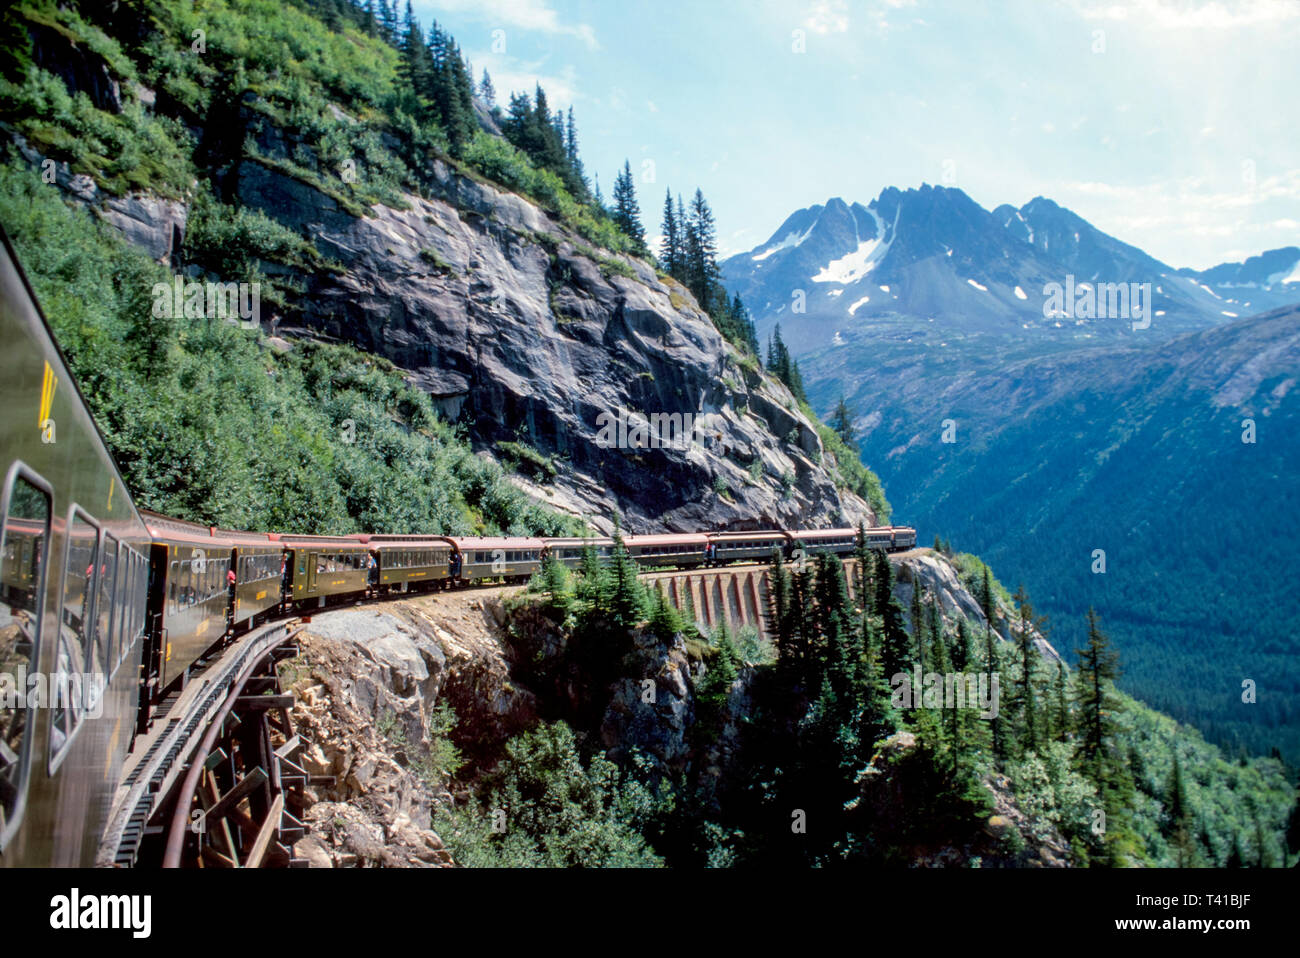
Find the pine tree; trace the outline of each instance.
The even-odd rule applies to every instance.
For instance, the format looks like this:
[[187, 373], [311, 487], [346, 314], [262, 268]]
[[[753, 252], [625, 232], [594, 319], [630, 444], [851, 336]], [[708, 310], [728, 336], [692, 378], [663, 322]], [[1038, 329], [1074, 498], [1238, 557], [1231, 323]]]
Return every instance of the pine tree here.
[[679, 239], [678, 260], [680, 273], [673, 276], [689, 288], [688, 277], [687, 247], [689, 227], [689, 222], [680, 192], [676, 200], [676, 218]]
[[1287, 850], [1291, 854], [1300, 853], [1300, 786], [1297, 786], [1294, 802], [1289, 819], [1285, 837]]
[[871, 608], [874, 589], [872, 578], [872, 572], [874, 568], [874, 559], [868, 546], [868, 542], [865, 521], [860, 519], [855, 542], [854, 555], [857, 562], [857, 604], [865, 612]]
[[926, 625], [922, 603], [920, 582], [914, 578], [910, 611], [911, 631], [914, 645], [913, 656], [913, 661], [924, 670], [926, 661], [926, 646], [927, 642]]
[[856, 431], [853, 425], [853, 413], [849, 408], [842, 393], [828, 424], [836, 433], [844, 444], [850, 449], [856, 451]]
[[784, 675], [788, 677], [798, 674], [799, 668], [795, 660], [795, 650], [792, 639], [793, 622], [790, 614], [791, 592], [792, 586], [789, 573], [785, 565], [781, 548], [776, 548], [773, 553], [773, 560], [769, 578], [769, 632], [774, 636], [777, 648], [778, 660]]
[[684, 625], [680, 613], [668, 600], [663, 590], [661, 583], [657, 583], [652, 600], [652, 609], [649, 622], [651, 631], [665, 644], [672, 642], [675, 636], [684, 632]]
[[450, 143], [453, 154], [458, 154], [471, 137], [474, 127], [472, 83], [465, 63], [453, 38], [435, 22], [431, 26], [427, 45], [429, 81], [426, 95], [431, 102], [434, 112]]
[[610, 611], [613, 622], [623, 628], [632, 628], [643, 618], [645, 606], [644, 590], [638, 579], [638, 567], [626, 548], [617, 520], [613, 535], [614, 542], [610, 566], [610, 577], [613, 591], [610, 600]]
[[1051, 714], [1052, 718], [1051, 737], [1055, 740], [1063, 743], [1067, 742], [1070, 734], [1070, 722], [1068, 680], [1064, 662], [1058, 662], [1053, 682], [1053, 690], [1054, 707]]
[[616, 178], [613, 196], [614, 205], [613, 220], [616, 226], [636, 244], [637, 249], [644, 249], [645, 231], [640, 219], [641, 215], [629, 163], [626, 159], [624, 169]]
[[720, 276], [716, 260], [716, 226], [712, 212], [701, 190], [697, 188], [691, 206], [686, 231], [686, 260], [687, 285], [700, 305], [707, 310], [712, 302], [714, 291], [719, 283]]
[[957, 636], [953, 646], [952, 662], [955, 670], [964, 672], [973, 661], [973, 656], [970, 636], [965, 617], [960, 615], [957, 619]]
[[483, 71], [479, 87], [479, 95], [489, 110], [494, 111], [497, 107], [495, 89], [488, 72], [485, 67]]
[[571, 193], [577, 198], [584, 201], [588, 198], [590, 194], [585, 175], [584, 169], [579, 153], [574, 107], [570, 105], [567, 115], [566, 132], [564, 141], [568, 174], [565, 179]]
[[391, 45], [396, 43], [398, 38], [398, 20], [394, 0], [380, 0], [378, 19], [381, 34], [385, 41]]
[[678, 223], [670, 190], [666, 189], [663, 213], [661, 224], [661, 237], [659, 253], [660, 267], [670, 276], [677, 277], [681, 269], [679, 258], [680, 239]]
[[1016, 701], [1022, 724], [1022, 748], [1027, 752], [1036, 751], [1039, 743], [1038, 726], [1039, 720], [1035, 689], [1037, 682], [1037, 665], [1039, 658], [1034, 639], [1034, 631], [1043, 623], [1035, 614], [1022, 583], [1013, 598], [1017, 605], [1018, 613], [1018, 624], [1016, 635], [1021, 668]]
[[735, 342], [746, 352], [756, 357], [760, 354], [756, 330], [748, 310], [737, 292], [733, 298], [729, 308], [729, 322], [732, 330], [728, 338]]
[[910, 655], [910, 639], [903, 623], [903, 612], [893, 595], [893, 585], [894, 581], [892, 567], [883, 551], [876, 550], [874, 614], [882, 619], [883, 636], [881, 654], [881, 666], [886, 681], [891, 681], [896, 674], [908, 671]]
[[1117, 655], [1110, 647], [1109, 640], [1100, 629], [1095, 611], [1090, 608], [1087, 615], [1088, 627], [1087, 645], [1075, 653], [1080, 657], [1076, 687], [1076, 702], [1079, 708], [1078, 723], [1080, 735], [1077, 756], [1081, 768], [1100, 788], [1110, 779], [1107, 763], [1106, 741], [1114, 733], [1116, 704], [1107, 687], [1120, 675]]
[[843, 705], [853, 702], [854, 684], [862, 652], [859, 643], [861, 635], [853, 626], [848, 614], [850, 606], [843, 565], [839, 557], [828, 552], [818, 554], [817, 571], [817, 605], [825, 672], [829, 677], [838, 702]]
[[[990, 570], [986, 564], [983, 568], [982, 581], [976, 596], [985, 620], [984, 660], [986, 676], [991, 688], [992, 676], [1000, 674], [1000, 657], [998, 653], [994, 630], [997, 614], [997, 610]], [[1003, 733], [1003, 720], [1000, 710], [998, 715], [990, 720], [993, 756], [1000, 762], [1005, 755], [1006, 745]]]

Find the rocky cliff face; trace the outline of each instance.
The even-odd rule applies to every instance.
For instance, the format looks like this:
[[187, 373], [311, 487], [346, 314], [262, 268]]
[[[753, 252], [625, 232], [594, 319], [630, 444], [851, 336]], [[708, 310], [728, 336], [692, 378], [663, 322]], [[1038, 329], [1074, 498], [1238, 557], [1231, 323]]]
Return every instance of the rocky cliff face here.
[[295, 849], [315, 867], [434, 867], [452, 864], [452, 857], [430, 825], [433, 806], [454, 801], [436, 758], [441, 737], [435, 710], [450, 705], [458, 721], [451, 738], [467, 758], [537, 722], [535, 696], [511, 683], [508, 653], [496, 636], [503, 609], [496, 597], [470, 593], [390, 603], [382, 607], [335, 611], [314, 619], [300, 640], [301, 656], [286, 666], [297, 701], [293, 714], [294, 726], [308, 744], [303, 753], [304, 766], [315, 780], [308, 792], [310, 833]]
[[[895, 595], [904, 609], [909, 609], [917, 583], [937, 599], [944, 626], [949, 635], [955, 634], [958, 618], [964, 618], [973, 635], [983, 635], [985, 618], [975, 597], [966, 586], [956, 568], [944, 557], [924, 547], [895, 557], [896, 574]], [[998, 598], [997, 602], [1000, 621], [995, 624], [995, 631], [1006, 642], [1014, 641], [1010, 625], [1017, 618], [1015, 609]], [[1033, 632], [1035, 647], [1047, 663], [1054, 665], [1064, 660], [1047, 639], [1036, 628]]]
[[[408, 209], [373, 206], [365, 219], [341, 215], [325, 195], [255, 163], [243, 163], [238, 180], [239, 200], [314, 238], [320, 251], [343, 265], [343, 272], [311, 277], [300, 314], [279, 331], [346, 341], [395, 362], [438, 402], [449, 417], [469, 423], [476, 443], [488, 450], [503, 442], [521, 442], [554, 459], [559, 472], [550, 482], [530, 484], [539, 497], [574, 513], [606, 516], [618, 508], [633, 531], [833, 524], [872, 517], [863, 501], [835, 489], [818, 435], [784, 388], [743, 365], [684, 289], [639, 260], [594, 251], [531, 203], [435, 162], [431, 171], [439, 191], [429, 198], [407, 196]], [[637, 445], [636, 415], [704, 418], [708, 428], [681, 438], [672, 419]], [[630, 421], [621, 444], [617, 420]]]

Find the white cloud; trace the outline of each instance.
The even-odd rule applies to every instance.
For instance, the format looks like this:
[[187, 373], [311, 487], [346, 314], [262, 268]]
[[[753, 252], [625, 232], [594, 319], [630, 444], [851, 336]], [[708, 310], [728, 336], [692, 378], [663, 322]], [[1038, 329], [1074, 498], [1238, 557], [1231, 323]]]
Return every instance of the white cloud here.
[[818, 0], [811, 5], [809, 17], [805, 20], [805, 25], [814, 32], [821, 34], [832, 33], [845, 33], [849, 27], [848, 9], [846, 0]]
[[1192, 176], [1140, 184], [1118, 184], [1089, 181], [1065, 182], [1055, 192], [1055, 199], [1078, 212], [1104, 230], [1163, 259], [1158, 247], [1167, 245], [1172, 237], [1195, 237], [1209, 242], [1190, 245], [1202, 251], [1198, 263], [1177, 262], [1171, 265], [1205, 267], [1224, 260], [1217, 241], [1227, 237], [1259, 236], [1258, 250], [1296, 243], [1286, 235], [1300, 231], [1300, 220], [1276, 214], [1278, 203], [1300, 209], [1300, 167], [1260, 179], [1252, 186], [1244, 182], [1236, 189], [1222, 189], [1225, 182]]
[[1119, 21], [1148, 25], [1161, 29], [1226, 29], [1272, 23], [1300, 18], [1300, 5], [1282, 0], [1204, 0], [1198, 3], [1189, 3], [1184, 0], [1134, 0], [1126, 5], [1088, 0], [1074, 0], [1073, 6], [1086, 19]]
[[492, 78], [498, 106], [504, 110], [508, 107], [510, 93], [526, 93], [531, 97], [538, 83], [545, 90], [551, 110], [572, 105], [579, 96], [579, 83], [576, 72], [571, 65], [567, 65], [557, 74], [544, 72], [545, 60], [526, 62], [511, 57], [479, 52], [471, 52], [470, 57], [480, 75], [485, 67]]
[[[555, 35], [572, 35], [584, 42], [589, 49], [594, 50], [600, 48], [593, 28], [587, 23], [563, 23], [555, 10], [550, 7], [546, 0], [437, 0], [433, 5], [435, 17], [439, 10], [468, 11], [476, 14], [495, 28], [513, 27], [527, 31], [533, 31]], [[508, 50], [510, 40], [507, 34], [506, 41]]]

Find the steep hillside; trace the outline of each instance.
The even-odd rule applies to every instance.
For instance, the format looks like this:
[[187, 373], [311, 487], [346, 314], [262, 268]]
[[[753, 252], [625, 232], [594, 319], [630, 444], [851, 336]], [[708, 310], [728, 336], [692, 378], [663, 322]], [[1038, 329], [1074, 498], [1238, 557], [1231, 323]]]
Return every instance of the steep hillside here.
[[[12, 10], [27, 48], [12, 50], [19, 73], [1, 81], [4, 125], [17, 166], [40, 172], [71, 201], [96, 213], [161, 266], [195, 282], [250, 282], [261, 288], [260, 314], [251, 321], [278, 351], [300, 352], [308, 342], [348, 345], [387, 362], [480, 452], [506, 465], [514, 483], [547, 507], [607, 528], [616, 510], [633, 530], [847, 524], [884, 512], [883, 496], [870, 506], [853, 491], [811, 420], [755, 360], [726, 341], [687, 291], [626, 251], [636, 247], [582, 192], [583, 182], [542, 169], [491, 131], [496, 122], [476, 105], [483, 130], [464, 128], [466, 117], [406, 89], [405, 54], [338, 19], [330, 29], [310, 13], [316, 5], [233, 0], [191, 9], [143, 0], [109, 9], [30, 2]], [[376, 446], [363, 421], [340, 407], [331, 416], [349, 446]], [[138, 474], [145, 504], [164, 508], [177, 499], [149, 491], [175, 483]], [[237, 518], [195, 495], [185, 497], [210, 520]], [[460, 62], [453, 41], [437, 33], [445, 65]], [[467, 86], [446, 66], [451, 92], [467, 97]], [[193, 348], [183, 315], [172, 324]], [[188, 40], [196, 28], [208, 38], [202, 50]], [[370, 513], [347, 498], [354, 521]]]
[[[1294, 761], [1300, 753], [1300, 723], [1293, 706], [1300, 684], [1294, 635], [1300, 608], [1282, 566], [1300, 529], [1293, 476], [1300, 465], [1300, 409], [1295, 388], [1300, 378], [1300, 311], [1291, 308], [1181, 337], [1151, 349], [1113, 348], [1012, 364], [994, 373], [925, 378], [878, 406], [860, 405], [863, 456], [877, 465], [903, 513], [915, 517], [923, 535], [938, 533], [987, 559], [1010, 581], [1022, 581], [1054, 623], [1053, 642], [1067, 651], [1082, 644], [1082, 615], [1091, 604], [1107, 619], [1127, 664], [1122, 686], [1153, 706], [1201, 727], [1212, 740], [1263, 751], [1277, 745]], [[1242, 704], [1242, 682], [1249, 678], [1262, 689], [1255, 704]], [[956, 423], [955, 442], [942, 442], [940, 422]], [[1094, 572], [1094, 550], [1105, 550], [1105, 573]]]

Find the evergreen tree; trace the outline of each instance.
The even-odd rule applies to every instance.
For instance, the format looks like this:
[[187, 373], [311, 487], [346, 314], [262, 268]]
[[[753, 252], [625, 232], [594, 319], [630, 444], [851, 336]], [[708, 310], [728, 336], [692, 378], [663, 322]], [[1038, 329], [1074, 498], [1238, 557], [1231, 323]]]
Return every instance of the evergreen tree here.
[[684, 632], [684, 626], [680, 613], [668, 600], [662, 588], [662, 584], [657, 582], [652, 601], [652, 609], [649, 623], [651, 630], [665, 644], [672, 642], [675, 636]]
[[716, 226], [712, 212], [701, 191], [697, 188], [691, 206], [686, 228], [686, 263], [687, 285], [702, 308], [709, 310], [714, 294], [720, 283], [720, 275], [716, 260]]
[[[1291, 855], [1300, 854], [1300, 786], [1296, 788], [1295, 800], [1289, 818], [1285, 837], [1287, 850]], [[1295, 865], [1300, 865], [1299, 859]]]
[[638, 578], [638, 567], [626, 548], [619, 526], [616, 521], [613, 537], [614, 541], [610, 566], [610, 577], [612, 588], [610, 603], [611, 620], [621, 628], [632, 628], [643, 618], [645, 606], [644, 589]]
[[381, 35], [385, 41], [391, 45], [396, 43], [398, 38], [398, 20], [394, 0], [380, 0], [378, 15], [379, 26]]
[[872, 580], [872, 572], [874, 568], [874, 559], [868, 545], [868, 539], [864, 520], [859, 520], [858, 528], [855, 543], [854, 554], [857, 564], [857, 574], [856, 589], [858, 606], [865, 612], [871, 609], [874, 587]]
[[[1000, 660], [994, 635], [997, 612], [996, 602], [989, 567], [984, 565], [982, 580], [977, 596], [978, 601], [985, 620], [985, 645], [984, 650], [985, 672], [991, 688], [992, 676], [1000, 674]], [[992, 738], [992, 751], [995, 759], [1000, 762], [1005, 756], [1006, 746], [1003, 730], [1003, 720], [1000, 709], [998, 715], [990, 720], [990, 730]]]
[[589, 196], [589, 189], [587, 184], [583, 165], [579, 155], [574, 108], [570, 105], [567, 115], [566, 133], [564, 141], [568, 171], [566, 182], [575, 197], [584, 200]]
[[927, 635], [921, 593], [921, 583], [914, 578], [910, 611], [911, 632], [914, 644], [913, 661], [923, 669], [925, 668]]
[[828, 424], [849, 449], [856, 451], [856, 431], [853, 425], [853, 413], [849, 408], [842, 393]]
[[1100, 629], [1095, 611], [1090, 608], [1087, 615], [1088, 633], [1086, 647], [1075, 651], [1080, 656], [1076, 686], [1076, 701], [1079, 710], [1078, 723], [1080, 734], [1077, 755], [1080, 767], [1101, 788], [1110, 777], [1106, 761], [1107, 756], [1106, 743], [1115, 730], [1114, 716], [1117, 705], [1108, 687], [1120, 674], [1117, 655], [1110, 647], [1109, 640]]
[[874, 614], [881, 619], [883, 632], [881, 654], [882, 671], [886, 681], [890, 683], [896, 674], [908, 671], [910, 662], [910, 639], [903, 623], [903, 612], [893, 595], [894, 576], [891, 564], [882, 550], [876, 550]]
[[1022, 725], [1022, 747], [1027, 752], [1036, 751], [1039, 744], [1039, 719], [1036, 691], [1039, 656], [1034, 642], [1034, 631], [1042, 627], [1043, 620], [1036, 616], [1022, 583], [1013, 598], [1017, 605], [1018, 613], [1018, 626], [1016, 630], [1017, 645], [1020, 661], [1020, 673], [1016, 701]]
[[1065, 663], [1058, 661], [1053, 683], [1053, 709], [1051, 715], [1051, 737], [1058, 742], [1067, 742], [1070, 734], [1070, 720], [1068, 682]]
[[479, 86], [479, 95], [487, 107], [491, 111], [495, 111], [497, 107], [495, 89], [488, 72], [485, 67]]
[[959, 615], [957, 619], [957, 636], [953, 646], [952, 662], [955, 670], [965, 672], [974, 660], [968, 627], [964, 616]]
[[670, 276], [678, 277], [681, 271], [680, 252], [681, 239], [679, 226], [670, 191], [666, 189], [663, 215], [661, 225], [661, 237], [659, 255], [661, 268]]
[[769, 631], [774, 636], [777, 648], [778, 660], [784, 680], [791, 686], [803, 667], [797, 660], [797, 652], [793, 640], [793, 621], [790, 611], [792, 585], [789, 572], [785, 566], [781, 548], [775, 548], [773, 552], [773, 560], [769, 578]]
[[641, 215], [629, 163], [626, 159], [624, 169], [616, 178], [613, 196], [614, 205], [613, 220], [622, 232], [634, 241], [638, 249], [644, 249], [645, 231], [640, 219]]

